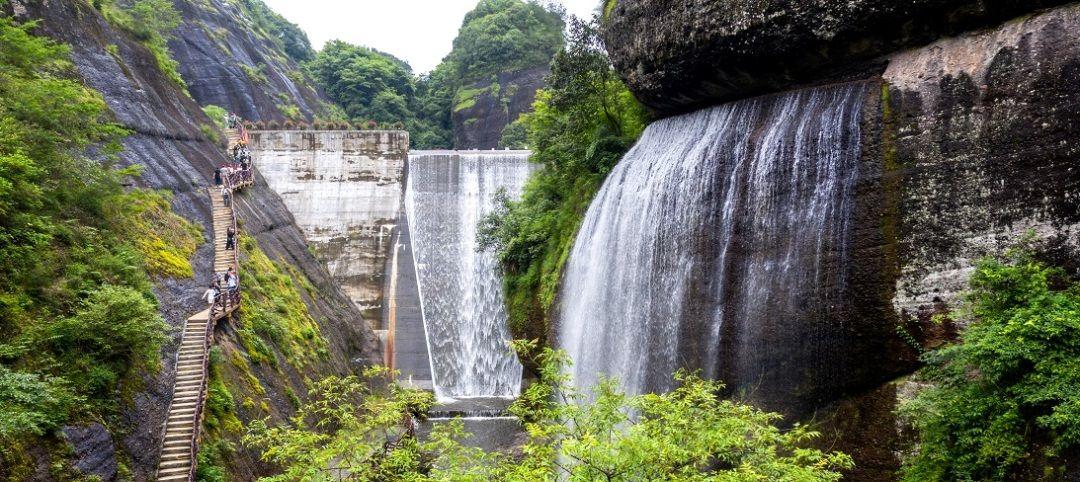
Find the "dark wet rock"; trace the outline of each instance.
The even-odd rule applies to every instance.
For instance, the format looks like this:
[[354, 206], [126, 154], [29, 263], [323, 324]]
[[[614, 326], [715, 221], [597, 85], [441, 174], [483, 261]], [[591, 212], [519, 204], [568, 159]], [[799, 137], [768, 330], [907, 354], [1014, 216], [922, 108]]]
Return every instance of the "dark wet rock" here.
[[75, 455], [75, 467], [84, 474], [98, 476], [104, 481], [110, 481], [115, 479], [117, 472], [117, 466], [115, 444], [110, 433], [100, 424], [94, 423], [87, 426], [79, 427], [72, 426], [64, 427], [63, 432], [67, 439], [74, 449]]
[[[896, 451], [904, 438], [903, 428], [890, 423], [887, 409], [895, 403], [888, 394], [890, 377], [918, 368], [916, 350], [932, 349], [954, 339], [968, 320], [945, 317], [957, 307], [977, 260], [1012, 246], [1030, 232], [1036, 236], [1032, 246], [1046, 260], [1076, 273], [1080, 257], [1080, 176], [1075, 162], [1080, 150], [1075, 140], [1080, 124], [1080, 7], [1074, 4], [1005, 23], [995, 29], [943, 39], [925, 47], [887, 56], [879, 90], [871, 93], [863, 121], [864, 142], [853, 244], [861, 247], [852, 266], [852, 313], [846, 324], [887, 327], [900, 335], [903, 344], [891, 343], [883, 358], [876, 358], [877, 377], [864, 377], [861, 389], [837, 394], [828, 423], [842, 432], [835, 446], [854, 454], [858, 468], [845, 480], [866, 481], [887, 480], [895, 462], [879, 444]], [[858, 329], [847, 349], [854, 351], [874, 343], [873, 331]]]
[[253, 26], [254, 21], [243, 6], [223, 0], [183, 0], [174, 2], [183, 17], [183, 22], [169, 43], [169, 47], [180, 66], [179, 70], [193, 98], [201, 105], [218, 105], [251, 121], [282, 121], [290, 116], [286, 111], [293, 107], [297, 108], [295, 114], [309, 120], [325, 108], [322, 100], [295, 61], [287, 56], [280, 48]]
[[500, 143], [503, 129], [522, 114], [530, 111], [537, 90], [544, 86], [544, 80], [550, 71], [549, 66], [540, 66], [518, 71], [501, 73], [497, 77], [497, 82], [487, 81], [479, 81], [461, 90], [472, 93], [466, 99], [458, 98], [452, 114], [454, 144], [456, 149], [490, 149], [503, 147]]
[[866, 143], [883, 173], [882, 201], [892, 213], [882, 220], [883, 228], [894, 232], [898, 270], [894, 306], [908, 318], [926, 318], [927, 311], [940, 311], [938, 303], [952, 304], [966, 284], [974, 262], [982, 256], [1001, 251], [1031, 232], [1040, 240], [1035, 246], [1053, 263], [1074, 269], [1080, 243], [1080, 177], [1075, 160], [1080, 153], [1076, 138], [1080, 128], [1080, 5], [1075, 4], [1006, 23], [997, 29], [942, 40], [926, 47], [890, 56], [881, 93], [880, 136]]
[[790, 88], [826, 78], [849, 78], [866, 72], [870, 61], [903, 48], [922, 45], [942, 37], [993, 25], [1040, 8], [1069, 3], [1065, 0], [915, 0], [899, 2], [894, 0], [762, 0], [618, 0], [604, 22], [603, 35], [613, 63], [637, 97], [657, 115], [664, 116], [712, 104]]
[[[212, 233], [211, 209], [205, 187], [210, 184], [215, 166], [226, 160], [223, 149], [203, 137], [200, 127], [211, 123], [198, 104], [158, 70], [153, 54], [128, 34], [112, 28], [88, 3], [64, 1], [33, 2], [19, 1], [6, 10], [21, 11], [20, 20], [41, 19], [35, 32], [69, 44], [76, 71], [85, 84], [101, 92], [117, 121], [133, 133], [124, 140], [120, 164], [142, 164], [145, 168], [138, 185], [173, 192], [173, 211], [203, 226], [205, 233]], [[311, 280], [317, 289], [315, 295], [302, 294], [329, 345], [325, 359], [308, 367], [303, 375], [291, 370], [255, 370], [255, 375], [268, 392], [258, 397], [272, 400], [269, 413], [246, 414], [258, 418], [269, 415], [280, 421], [294, 409], [286, 393], [304, 393], [304, 375], [314, 379], [325, 375], [353, 373], [357, 366], [381, 358], [376, 337], [360, 320], [362, 316], [334, 284], [324, 266], [308, 251], [303, 235], [279, 197], [257, 176], [255, 185], [234, 197], [242, 230], [255, 236], [261, 248], [271, 259], [283, 261]], [[213, 254], [210, 242], [201, 245], [192, 261], [195, 279], [158, 279], [155, 286], [162, 316], [172, 329], [172, 341], [163, 348], [161, 370], [142, 379], [130, 403], [121, 410], [119, 420], [108, 424], [119, 449], [118, 458], [129, 461], [134, 480], [150, 480], [156, 469], [163, 423], [172, 392], [175, 355], [185, 319], [203, 308], [198, 295], [210, 279]], [[257, 467], [264, 465], [252, 451], [241, 451], [231, 458], [238, 467]], [[235, 344], [235, 331], [224, 327], [218, 341], [223, 344]], [[234, 397], [248, 396], [244, 383], [235, 383]]]

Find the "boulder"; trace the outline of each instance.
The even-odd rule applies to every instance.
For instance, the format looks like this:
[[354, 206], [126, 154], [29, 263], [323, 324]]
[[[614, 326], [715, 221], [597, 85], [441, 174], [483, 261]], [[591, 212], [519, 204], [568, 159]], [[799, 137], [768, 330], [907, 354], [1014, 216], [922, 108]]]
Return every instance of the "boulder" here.
[[783, 90], [809, 83], [858, 77], [875, 68], [875, 59], [901, 49], [923, 45], [942, 37], [989, 26], [1050, 6], [1069, 3], [1065, 0], [846, 0], [611, 0], [601, 31], [613, 63], [637, 98], [657, 116], [671, 115], [722, 102]]

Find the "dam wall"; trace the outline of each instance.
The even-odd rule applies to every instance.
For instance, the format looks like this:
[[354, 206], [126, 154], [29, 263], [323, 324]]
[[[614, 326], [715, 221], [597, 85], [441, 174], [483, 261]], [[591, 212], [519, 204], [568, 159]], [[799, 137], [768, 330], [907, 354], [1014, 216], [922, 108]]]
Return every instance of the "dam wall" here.
[[406, 131], [256, 131], [251, 133], [250, 150], [258, 172], [281, 198], [303, 231], [310, 249], [325, 263], [334, 280], [361, 312], [372, 328], [381, 330], [386, 266], [392, 251], [392, 241], [399, 222], [405, 183], [409, 136]]

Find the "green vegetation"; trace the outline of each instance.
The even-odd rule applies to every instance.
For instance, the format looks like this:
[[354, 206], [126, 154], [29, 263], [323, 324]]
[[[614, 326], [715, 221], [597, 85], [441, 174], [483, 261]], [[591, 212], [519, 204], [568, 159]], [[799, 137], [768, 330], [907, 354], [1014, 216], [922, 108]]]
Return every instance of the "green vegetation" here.
[[548, 313], [554, 300], [563, 268], [586, 209], [608, 173], [645, 128], [645, 114], [610, 66], [599, 40], [595, 20], [591, 23], [574, 23], [566, 47], [554, 57], [548, 88], [538, 93], [534, 111], [521, 119], [527, 133], [527, 143], [533, 151], [532, 160], [542, 167], [528, 180], [521, 201], [511, 202], [504, 198], [499, 209], [480, 223], [480, 248], [495, 248], [506, 273], [504, 281], [512, 332], [518, 337], [546, 339]]
[[901, 408], [902, 415], [918, 432], [918, 451], [906, 461], [903, 473], [904, 481], [990, 481], [1050, 479], [1058, 476], [1070, 454], [1075, 457], [1080, 447], [1080, 346], [1080, 283], [1070, 280], [1062, 270], [1045, 266], [1022, 249], [1009, 252], [1003, 259], [982, 260], [971, 280], [972, 290], [957, 317], [974, 320], [961, 337], [960, 342], [924, 355], [927, 366], [919, 372], [918, 379], [929, 384]]
[[453, 145], [451, 113], [473, 107], [480, 95], [505, 96], [501, 100], [505, 103], [513, 93], [513, 88], [501, 93], [497, 82], [488, 87], [476, 87], [474, 82], [493, 79], [499, 73], [547, 64], [562, 45], [564, 24], [561, 11], [534, 1], [512, 0], [483, 0], [465, 18], [451, 53], [428, 75], [415, 76], [408, 64], [388, 54], [338, 41], [330, 42], [304, 68], [332, 100], [343, 108], [350, 122], [366, 124], [370, 121], [383, 125], [401, 121], [410, 132], [412, 147], [420, 149], [449, 148]]
[[80, 420], [114, 421], [120, 406], [146, 373], [156, 369], [159, 349], [166, 333], [152, 290], [151, 276], [189, 276], [188, 258], [202, 238], [198, 229], [170, 212], [168, 195], [139, 189], [125, 190], [122, 184], [139, 169], [116, 169], [115, 162], [125, 131], [109, 121], [109, 110], [100, 95], [75, 81], [67, 47], [29, 34], [34, 23], [19, 25], [7, 17], [0, 17], [0, 475], [19, 479], [35, 462], [18, 456], [27, 444], [50, 446], [58, 426]]
[[330, 41], [306, 67], [311, 75], [331, 99], [343, 107], [347, 115], [354, 120], [365, 120], [372, 119], [378, 122], [394, 122], [412, 117], [407, 105], [414, 99], [414, 81], [409, 65], [403, 61], [376, 50], [352, 45], [341, 41]]
[[233, 452], [234, 446], [226, 439], [230, 435], [235, 435], [243, 432], [243, 426], [235, 411], [236, 404], [223, 375], [223, 358], [221, 346], [213, 346], [209, 352], [210, 366], [210, 376], [207, 383], [207, 396], [202, 428], [203, 432], [203, 440], [198, 457], [196, 480], [207, 482], [222, 482], [226, 481], [226, 457]]
[[[429, 392], [400, 387], [385, 368], [369, 369], [366, 381], [354, 377], [326, 379], [313, 385], [308, 398], [287, 426], [270, 426], [266, 420], [251, 424], [245, 443], [262, 449], [263, 458], [280, 466], [283, 472], [264, 481], [319, 480], [458, 480], [541, 481], [574, 480], [636, 481], [640, 480], [793, 481], [834, 481], [840, 478], [839, 470], [852, 466], [850, 458], [842, 453], [828, 453], [806, 447], [818, 435], [799, 425], [783, 432], [773, 424], [781, 417], [716, 397], [722, 386], [691, 375], [678, 375], [679, 388], [665, 395], [625, 396], [611, 379], [586, 394], [572, 388], [565, 370], [567, 355], [544, 348], [533, 362], [540, 367], [541, 380], [531, 385], [510, 410], [523, 424], [528, 437], [518, 457], [505, 453], [488, 453], [461, 445], [465, 435], [460, 421], [437, 424], [431, 437], [417, 437], [412, 420], [422, 420], [435, 401]], [[535, 350], [535, 343], [517, 343], [522, 352]], [[371, 388], [388, 385], [384, 390]]]
[[444, 62], [449, 63], [459, 85], [490, 78], [494, 74], [547, 64], [563, 45], [563, 12], [537, 2], [517, 0], [481, 0], [473, 10], [466, 14], [451, 51]]
[[116, 0], [95, 0], [94, 6], [100, 10], [109, 22], [131, 34], [150, 50], [154, 56], [160, 70], [186, 93], [186, 84], [178, 70], [178, 64], [171, 56], [167, 43], [181, 22], [180, 14], [175, 8], [171, 0], [137, 0], [127, 3], [121, 3]]
[[321, 334], [319, 326], [309, 312], [302, 293], [315, 291], [308, 280], [297, 272], [298, 279], [294, 280], [286, 263], [282, 261], [273, 261], [264, 254], [253, 237], [241, 234], [240, 240], [241, 252], [247, 257], [242, 262], [240, 273], [245, 298], [242, 326], [237, 329], [240, 339], [247, 353], [254, 362], [275, 365], [279, 362], [269, 346], [274, 345], [280, 350], [286, 362], [299, 369], [328, 356], [326, 341]]
[[202, 107], [203, 112], [213, 121], [218, 129], [222, 131], [228, 129], [228, 112], [226, 109], [216, 105], [208, 105]]
[[304, 62], [314, 58], [315, 53], [305, 32], [297, 26], [272, 10], [259, 0], [232, 0], [248, 12], [248, 17], [252, 22], [251, 28], [256, 31], [262, 33], [264, 37], [272, 42], [282, 50], [289, 57], [297, 62]]
[[134, 190], [115, 200], [116, 202], [106, 207], [107, 215], [116, 220], [115, 224], [125, 238], [133, 240], [141, 253], [146, 270], [153, 275], [179, 278], [192, 277], [194, 273], [190, 261], [198, 246], [204, 239], [201, 226], [190, 222], [171, 212], [170, 205], [172, 194], [167, 191]]

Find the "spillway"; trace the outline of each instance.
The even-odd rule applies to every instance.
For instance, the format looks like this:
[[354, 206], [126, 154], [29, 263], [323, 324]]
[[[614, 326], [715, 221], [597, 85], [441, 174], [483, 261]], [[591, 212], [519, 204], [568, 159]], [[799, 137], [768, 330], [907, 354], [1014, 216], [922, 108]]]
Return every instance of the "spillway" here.
[[409, 156], [405, 203], [432, 372], [434, 391], [440, 399], [474, 397], [513, 397], [519, 393], [522, 367], [510, 349], [501, 273], [493, 253], [477, 251], [477, 223], [495, 208], [495, 194], [501, 190], [516, 199], [533, 167], [525, 151], [413, 151]]

